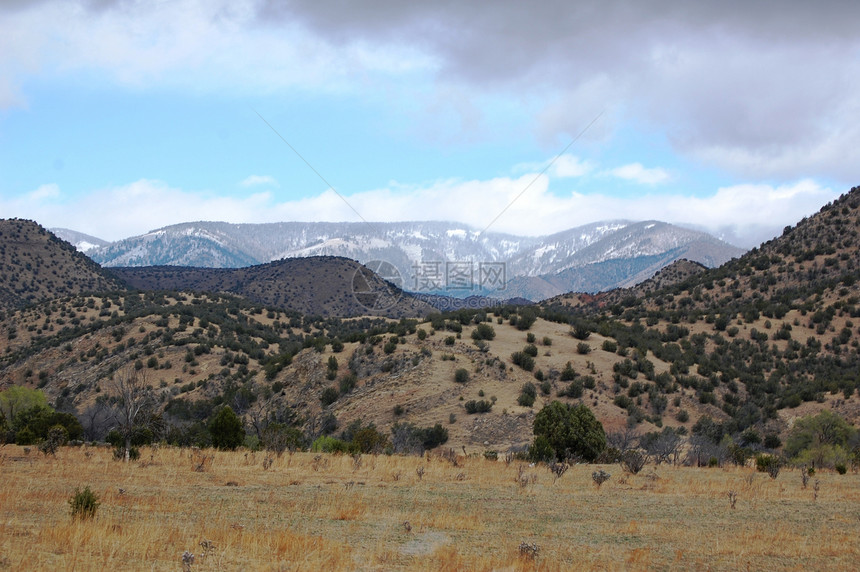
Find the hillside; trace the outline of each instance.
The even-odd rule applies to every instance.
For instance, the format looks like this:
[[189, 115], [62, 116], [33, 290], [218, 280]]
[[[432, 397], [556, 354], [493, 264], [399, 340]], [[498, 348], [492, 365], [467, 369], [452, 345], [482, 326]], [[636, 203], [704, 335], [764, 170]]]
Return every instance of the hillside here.
[[311, 257], [282, 260], [266, 264], [235, 269], [200, 268], [168, 266], [112, 269], [115, 274], [133, 288], [145, 290], [229, 293], [244, 297], [253, 302], [270, 307], [296, 311], [304, 314], [343, 317], [366, 315], [382, 315], [394, 318], [423, 316], [434, 311], [430, 305], [403, 293], [396, 285], [386, 282], [371, 270], [350, 259], [334, 257]]
[[753, 426], [777, 426], [812, 408], [826, 406], [855, 421], [859, 417], [856, 391], [860, 385], [860, 330], [857, 323], [860, 316], [860, 240], [860, 188], [855, 188], [816, 214], [785, 230], [782, 236], [719, 268], [695, 272], [675, 284], [645, 292], [617, 291], [589, 297], [566, 295], [544, 303], [544, 315], [565, 320], [581, 320], [618, 341], [618, 351], [632, 351], [634, 369], [641, 373], [639, 365], [652, 357], [672, 362], [671, 381], [695, 390], [700, 402], [718, 407], [718, 419], [727, 420], [740, 430]]
[[0, 310], [19, 308], [57, 297], [62, 297], [89, 292], [105, 292], [125, 288], [120, 282], [66, 242], [58, 238], [34, 222], [16, 219], [0, 219]]
[[[437, 222], [371, 223], [309, 223], [233, 224], [213, 222], [199, 222], [174, 225], [87, 251], [97, 262], [109, 267], [174, 266], [239, 268], [286, 258], [321, 256], [347, 257], [365, 263], [382, 260], [397, 268], [404, 289], [423, 293], [465, 297], [476, 294], [493, 294], [502, 298], [522, 297], [539, 300], [573, 290], [592, 292], [636, 284], [676, 259], [689, 258], [714, 267], [744, 252], [703, 233], [660, 222], [607, 221], [578, 227], [548, 236], [525, 237], [489, 232], [482, 233], [455, 223]], [[449, 288], [445, 263], [466, 263], [472, 267], [473, 278], [465, 287]], [[482, 280], [481, 264], [504, 265], [506, 282]]]
[[[273, 422], [296, 425], [306, 442], [326, 433], [346, 438], [368, 425], [393, 439], [396, 424], [447, 429], [447, 445], [475, 452], [520, 450], [531, 441], [534, 415], [551, 400], [587, 404], [614, 438], [670, 432], [695, 463], [714, 458], [718, 464], [758, 451], [779, 452], [796, 418], [828, 408], [854, 423], [860, 420], [860, 305], [857, 234], [860, 224], [860, 190], [856, 189], [762, 247], [716, 269], [680, 260], [636, 287], [597, 294], [567, 294], [538, 305], [465, 310], [418, 319], [310, 317], [218, 293], [228, 286], [264, 296], [285, 295], [283, 281], [294, 278], [293, 290], [321, 288], [322, 300], [348, 307], [342, 296], [350, 262], [342, 259], [288, 260], [254, 269], [208, 271], [178, 268], [125, 269], [161, 291], [73, 298], [30, 307], [8, 315], [0, 324], [0, 381], [41, 387], [55, 404], [94, 420], [107, 406], [102, 397], [113, 375], [131, 365], [147, 376], [167, 425], [165, 438], [176, 443], [206, 443], [206, 422], [220, 404], [230, 404], [244, 419], [250, 438], [264, 436], [263, 428]], [[300, 284], [296, 264], [324, 264], [320, 280]], [[209, 294], [169, 293], [178, 286], [213, 292]], [[612, 441], [622, 451], [631, 440]]]

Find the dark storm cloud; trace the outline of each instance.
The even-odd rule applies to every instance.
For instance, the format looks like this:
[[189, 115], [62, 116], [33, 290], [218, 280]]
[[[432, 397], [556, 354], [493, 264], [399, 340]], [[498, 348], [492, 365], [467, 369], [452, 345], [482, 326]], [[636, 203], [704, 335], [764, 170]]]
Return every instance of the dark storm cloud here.
[[[258, 20], [269, 25], [299, 21], [332, 44], [361, 42], [419, 47], [439, 59], [441, 80], [466, 84], [476, 91], [502, 89], [525, 94], [547, 93], [556, 98], [558, 109], [548, 109], [542, 117], [548, 129], [575, 132], [595, 106], [607, 105], [614, 114], [636, 119], [665, 132], [677, 149], [748, 175], [857, 177], [860, 142], [860, 131], [853, 127], [860, 107], [860, 33], [860, 2], [671, 2], [655, 0], [636, 2], [579, 1], [525, 3], [520, 1], [472, 2], [411, 2], [380, 0], [361, 2], [296, 0], [289, 2], [263, 2], [258, 5]], [[583, 114], [569, 111], [590, 107]]]

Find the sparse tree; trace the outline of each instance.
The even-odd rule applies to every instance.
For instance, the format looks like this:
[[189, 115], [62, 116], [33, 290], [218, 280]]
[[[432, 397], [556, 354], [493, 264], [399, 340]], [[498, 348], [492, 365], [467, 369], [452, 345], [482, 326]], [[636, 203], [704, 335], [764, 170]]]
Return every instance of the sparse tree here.
[[132, 366], [128, 366], [117, 372], [109, 384], [116, 398], [116, 404], [114, 412], [114, 419], [124, 443], [124, 458], [127, 463], [130, 459], [133, 436], [137, 427], [145, 424], [149, 416], [148, 410], [154, 402], [152, 391], [147, 382], [146, 369], [137, 369]]

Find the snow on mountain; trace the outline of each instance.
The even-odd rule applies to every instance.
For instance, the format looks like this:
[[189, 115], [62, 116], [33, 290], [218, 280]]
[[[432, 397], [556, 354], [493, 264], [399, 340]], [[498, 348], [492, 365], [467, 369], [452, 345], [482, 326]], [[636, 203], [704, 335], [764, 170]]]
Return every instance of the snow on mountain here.
[[178, 224], [92, 249], [87, 254], [104, 266], [137, 266], [170, 265], [234, 268], [266, 263], [284, 258], [316, 256], [344, 256], [363, 262], [386, 261], [399, 270], [405, 290], [451, 295], [494, 294], [508, 298], [512, 292], [504, 287], [507, 281], [518, 284], [516, 294], [536, 299], [565, 292], [567, 285], [583, 286], [577, 275], [591, 275], [577, 270], [617, 260], [639, 260], [637, 264], [613, 264], [612, 280], [598, 279], [600, 289], [627, 282], [634, 277], [643, 276], [687, 254], [707, 266], [716, 266], [744, 252], [707, 234], [660, 222], [603, 221], [542, 237], [523, 237], [491, 232], [480, 233], [457, 223], [437, 222], [359, 223], [303, 223], [233, 224], [218, 222], [199, 222]]
[[97, 248], [108, 245], [110, 242], [76, 231], [63, 228], [51, 228], [50, 231], [60, 238], [75, 246], [78, 251], [88, 253]]

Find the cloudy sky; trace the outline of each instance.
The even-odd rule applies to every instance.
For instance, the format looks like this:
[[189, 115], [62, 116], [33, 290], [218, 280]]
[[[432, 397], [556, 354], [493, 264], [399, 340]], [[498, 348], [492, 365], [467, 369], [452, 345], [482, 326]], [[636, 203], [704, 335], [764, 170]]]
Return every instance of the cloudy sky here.
[[746, 247], [767, 239], [860, 182], [860, 2], [739, 1], [705, 2], [562, 0], [533, 3], [514, 1], [293, 0], [55, 1], [1, 0], [0, 5], [0, 218], [21, 217], [114, 240], [186, 220], [224, 220], [229, 222], [455, 220], [486, 230], [538, 235], [604, 219], [658, 219], [705, 228]]

